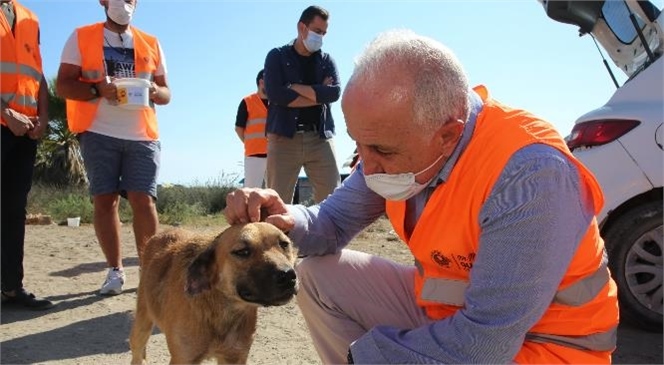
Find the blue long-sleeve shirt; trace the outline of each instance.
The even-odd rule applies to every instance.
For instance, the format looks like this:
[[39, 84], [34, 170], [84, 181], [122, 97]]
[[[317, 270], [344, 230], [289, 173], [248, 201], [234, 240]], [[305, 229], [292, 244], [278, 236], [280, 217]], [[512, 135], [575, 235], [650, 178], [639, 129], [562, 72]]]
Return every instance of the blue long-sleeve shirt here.
[[[584, 200], [577, 168], [567, 157], [553, 147], [535, 143], [518, 151], [510, 159], [481, 210], [479, 219], [481, 228], [479, 251], [472, 269], [470, 285], [465, 294], [466, 306], [451, 317], [411, 330], [380, 326], [373, 328], [353, 344], [352, 351], [355, 363], [510, 363], [521, 349], [526, 332], [538, 321], [546, 310], [593, 216], [593, 204]], [[290, 206], [289, 211], [295, 218], [296, 225], [290, 234], [302, 255], [321, 255], [336, 252], [345, 246], [360, 232], [385, 213], [385, 200], [366, 186], [361, 165], [337, 190], [317, 207]], [[446, 180], [471, 137], [475, 126], [475, 117], [482, 107], [473, 94], [473, 109], [456, 150], [429, 187], [413, 198], [414, 212], [407, 212], [406, 221], [414, 225], [436, 186]]]
[[[280, 47], [274, 48], [267, 54], [264, 65], [264, 80], [266, 93], [270, 102], [266, 124], [266, 132], [292, 138], [295, 133], [301, 108], [294, 108], [287, 106], [297, 98], [300, 94], [287, 87], [291, 84], [302, 84], [304, 76], [297, 54], [292, 43]], [[316, 101], [321, 104], [322, 110], [318, 127], [321, 138], [332, 138], [335, 132], [335, 127], [329, 103], [335, 102], [339, 99], [341, 92], [340, 82], [337, 67], [334, 59], [327, 53], [318, 51], [310, 55], [313, 59], [315, 71], [315, 83], [310, 85], [316, 94]], [[323, 81], [329, 77], [334, 81], [331, 85], [324, 85]]]

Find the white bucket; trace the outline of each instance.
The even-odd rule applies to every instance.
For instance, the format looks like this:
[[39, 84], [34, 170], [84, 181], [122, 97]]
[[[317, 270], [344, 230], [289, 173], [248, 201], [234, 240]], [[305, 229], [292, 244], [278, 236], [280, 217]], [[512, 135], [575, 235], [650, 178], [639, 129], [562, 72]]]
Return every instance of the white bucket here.
[[144, 108], [149, 106], [149, 90], [151, 83], [145, 79], [135, 78], [122, 78], [114, 81], [117, 88], [117, 92], [118, 106], [127, 109], [135, 110]]
[[74, 217], [72, 218], [67, 218], [67, 225], [70, 227], [79, 227], [80, 225], [80, 217]]

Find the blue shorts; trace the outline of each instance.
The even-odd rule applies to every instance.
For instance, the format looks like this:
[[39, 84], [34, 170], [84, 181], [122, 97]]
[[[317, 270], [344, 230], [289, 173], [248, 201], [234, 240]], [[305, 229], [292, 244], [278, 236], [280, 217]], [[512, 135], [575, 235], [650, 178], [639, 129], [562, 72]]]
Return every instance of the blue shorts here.
[[125, 197], [127, 192], [141, 192], [149, 194], [156, 199], [157, 195], [157, 177], [159, 168], [161, 147], [159, 141], [135, 141], [115, 138], [91, 132], [86, 132], [79, 135], [79, 141], [86, 171], [90, 186], [90, 194], [94, 196], [104, 194], [118, 193]]

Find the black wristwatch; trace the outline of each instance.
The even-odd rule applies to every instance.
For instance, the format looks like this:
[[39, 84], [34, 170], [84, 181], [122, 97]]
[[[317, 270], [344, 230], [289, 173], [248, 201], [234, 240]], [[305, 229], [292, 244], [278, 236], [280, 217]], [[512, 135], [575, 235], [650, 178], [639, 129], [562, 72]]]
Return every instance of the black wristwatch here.
[[90, 91], [91, 93], [94, 97], [98, 97], [99, 95], [99, 91], [96, 86], [97, 85], [93, 83], [91, 84], [90, 85]]

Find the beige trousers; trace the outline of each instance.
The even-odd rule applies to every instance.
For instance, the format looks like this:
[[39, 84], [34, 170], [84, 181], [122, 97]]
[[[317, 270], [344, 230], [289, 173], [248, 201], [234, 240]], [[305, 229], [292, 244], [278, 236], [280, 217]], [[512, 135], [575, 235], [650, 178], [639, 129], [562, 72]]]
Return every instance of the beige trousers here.
[[339, 254], [304, 258], [296, 267], [300, 285], [297, 301], [306, 322], [316, 349], [323, 363], [328, 364], [337, 364], [346, 363], [348, 350], [351, 343], [377, 325], [387, 325], [405, 329], [412, 329], [432, 322], [415, 302], [414, 285], [415, 266], [402, 265], [386, 259], [353, 250], [344, 249]]
[[340, 183], [340, 176], [338, 168], [332, 139], [320, 139], [318, 132], [298, 132], [292, 139], [274, 134], [268, 134], [267, 175], [268, 187], [275, 190], [284, 202], [291, 203], [293, 198], [294, 190], [300, 171], [302, 167], [313, 188], [315, 202], [317, 203], [325, 199]]

